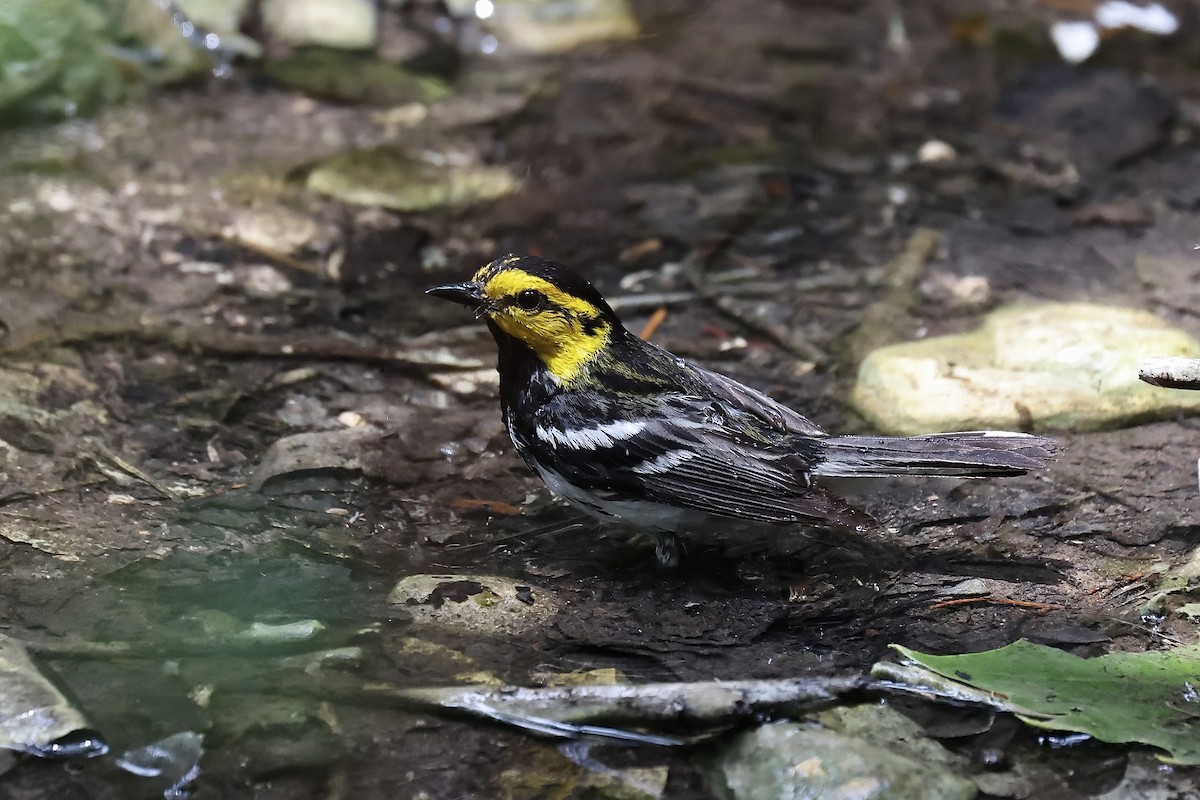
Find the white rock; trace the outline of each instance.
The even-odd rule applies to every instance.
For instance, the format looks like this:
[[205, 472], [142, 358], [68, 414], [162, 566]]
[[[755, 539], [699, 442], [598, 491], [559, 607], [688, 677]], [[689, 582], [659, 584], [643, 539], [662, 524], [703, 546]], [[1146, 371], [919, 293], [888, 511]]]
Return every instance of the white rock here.
[[1081, 63], [1090, 57], [1098, 47], [1100, 40], [1099, 32], [1094, 24], [1088, 21], [1059, 21], [1051, 25], [1050, 32], [1051, 38], [1062, 58], [1069, 63]]
[[258, 298], [271, 299], [292, 291], [292, 284], [288, 277], [273, 266], [262, 264], [238, 268], [235, 272], [235, 280], [241, 284], [248, 296]]
[[933, 139], [922, 144], [917, 153], [917, 158], [920, 163], [940, 163], [951, 162], [957, 158], [957, 152], [951, 145], [941, 140]]
[[1179, 24], [1177, 17], [1170, 11], [1159, 3], [1152, 3], [1144, 5], [1138, 5], [1122, 0], [1107, 0], [1095, 8], [1094, 17], [1097, 24], [1105, 28], [1113, 28], [1132, 27], [1146, 32], [1165, 36], [1173, 34], [1178, 30]]

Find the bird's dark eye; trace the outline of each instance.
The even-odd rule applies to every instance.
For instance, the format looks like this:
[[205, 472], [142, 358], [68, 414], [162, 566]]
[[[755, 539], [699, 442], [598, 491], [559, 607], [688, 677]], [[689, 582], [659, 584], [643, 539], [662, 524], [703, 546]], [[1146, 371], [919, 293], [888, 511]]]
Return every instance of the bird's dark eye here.
[[547, 298], [541, 291], [529, 289], [519, 292], [516, 296], [516, 304], [523, 310], [529, 312], [535, 312], [541, 309]]

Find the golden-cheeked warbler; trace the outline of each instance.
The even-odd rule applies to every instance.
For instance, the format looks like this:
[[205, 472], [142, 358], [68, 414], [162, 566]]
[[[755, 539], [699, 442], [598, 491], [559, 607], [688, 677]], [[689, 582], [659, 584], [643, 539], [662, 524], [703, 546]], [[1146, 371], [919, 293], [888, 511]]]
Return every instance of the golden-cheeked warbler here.
[[498, 368], [503, 419], [517, 451], [555, 493], [595, 516], [668, 536], [710, 517], [861, 529], [866, 517], [817, 482], [822, 477], [946, 476], [967, 477], [1011, 476], [1042, 468], [1056, 449], [1053, 440], [1028, 434], [990, 431], [935, 434], [914, 437], [830, 436], [807, 418], [731, 378], [701, 368], [631, 334], [592, 284], [563, 265], [532, 256], [507, 256], [481, 268], [469, 282], [433, 287], [426, 293], [468, 306], [486, 320], [499, 349]]

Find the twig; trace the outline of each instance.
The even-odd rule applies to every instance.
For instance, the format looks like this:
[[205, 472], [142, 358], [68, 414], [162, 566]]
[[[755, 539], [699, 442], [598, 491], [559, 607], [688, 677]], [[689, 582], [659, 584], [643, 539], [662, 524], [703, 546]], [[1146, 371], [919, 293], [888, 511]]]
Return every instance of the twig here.
[[5, 495], [0, 495], [0, 507], [29, 501], [37, 498], [89, 487], [104, 483], [104, 479], [96, 479], [74, 484], [60, 486], [47, 489], [30, 491], [18, 490]]
[[540, 688], [512, 686], [404, 687], [387, 684], [368, 684], [345, 695], [345, 700], [379, 705], [392, 704], [402, 708], [475, 714], [515, 725], [528, 720], [554, 722], [554, 729], [541, 732], [575, 738], [574, 726], [633, 724], [643, 727], [666, 725], [691, 727], [735, 723], [757, 714], [796, 713], [826, 707], [842, 695], [863, 688], [866, 681], [858, 674], [784, 679], [600, 685]]
[[692, 302], [698, 299], [700, 295], [694, 291], [676, 291], [674, 292], [655, 292], [637, 295], [628, 295], [615, 297], [608, 300], [610, 306], [616, 312], [635, 312], [651, 308], [679, 305]]
[[859, 324], [846, 340], [847, 349], [853, 363], [858, 363], [869, 353], [885, 345], [909, 336], [918, 326], [919, 320], [909, 309], [927, 265], [934, 259], [943, 240], [941, 234], [930, 229], [918, 228], [883, 268], [883, 290], [878, 298], [859, 314]]
[[981, 602], [1047, 611], [1054, 610], [1060, 610], [1064, 607], [1059, 605], [1009, 599], [1005, 598], [977, 597], [971, 597], [940, 601], [930, 605], [928, 610], [933, 610], [943, 608]]
[[470, 498], [455, 499], [451, 504], [454, 509], [467, 510], [482, 509], [488, 512], [505, 516], [518, 516], [522, 513], [519, 507], [502, 501]]
[[639, 335], [644, 340], [650, 340], [667, 317], [668, 312], [665, 306], [659, 306], [654, 312], [643, 328]]
[[[851, 290], [862, 285], [867, 279], [854, 274], [848, 275], [840, 273], [815, 275], [810, 277], [786, 281], [768, 280], [731, 283], [732, 274], [706, 275], [707, 285], [720, 284], [720, 295], [730, 297], [751, 297], [778, 298], [783, 292], [812, 293]], [[707, 298], [712, 292], [711, 287], [690, 291], [656, 292], [618, 296], [609, 299], [609, 305], [618, 312], [634, 312], [661, 306], [674, 306]]]
[[393, 346], [360, 343], [349, 339], [330, 336], [292, 336], [256, 334], [234, 334], [211, 328], [184, 327], [168, 321], [114, 320], [84, 320], [79, 324], [39, 333], [24, 340], [11, 343], [6, 352], [11, 354], [38, 347], [50, 347], [79, 342], [92, 342], [110, 339], [135, 338], [154, 344], [164, 344], [180, 350], [189, 350], [234, 357], [292, 358], [386, 363], [422, 373], [446, 369], [480, 369], [487, 365], [482, 359], [457, 355], [444, 345], [425, 345], [424, 336]]
[[713, 297], [709, 299], [715, 308], [727, 317], [737, 322], [751, 332], [764, 336], [790, 354], [816, 364], [828, 363], [829, 355], [806, 338], [798, 331], [757, 314], [752, 314], [737, 306], [731, 297]]
[[1149, 384], [1164, 388], [1200, 390], [1200, 358], [1162, 357], [1144, 359], [1140, 364], [1139, 379]]
[[[139, 468], [123, 459], [103, 445], [98, 444], [93, 447], [92, 460], [100, 471], [111, 478], [118, 479], [110, 470], [116, 470], [118, 475], [128, 476], [140, 481], [153, 488], [164, 498], [173, 498], [177, 495], [173, 490], [150, 476]], [[110, 469], [105, 469], [106, 465]]]
[[235, 236], [227, 239], [230, 243], [297, 271], [320, 277], [327, 277], [319, 266], [314, 265], [283, 252], [249, 241], [244, 238]]

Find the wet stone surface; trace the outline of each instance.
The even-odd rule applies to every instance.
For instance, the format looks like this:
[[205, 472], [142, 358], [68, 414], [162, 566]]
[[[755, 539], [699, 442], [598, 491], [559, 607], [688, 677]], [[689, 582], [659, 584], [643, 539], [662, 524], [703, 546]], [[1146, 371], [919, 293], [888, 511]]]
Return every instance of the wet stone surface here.
[[[1023, 636], [1085, 656], [1195, 642], [1199, 537], [1196, 462], [1200, 420], [1183, 412], [1101, 432], [1053, 431], [1065, 450], [1044, 474], [993, 482], [882, 482], [854, 500], [882, 524], [859, 536], [800, 529], [716, 531], [687, 540], [679, 569], [659, 569], [651, 540], [582, 523], [549, 496], [512, 450], [498, 417], [493, 344], [482, 326], [421, 294], [507, 252], [540, 252], [589, 275], [636, 332], [662, 307], [656, 343], [768, 392], [835, 432], [869, 431], [850, 401], [860, 360], [880, 346], [975, 330], [994, 307], [1034, 301], [1084, 302], [1141, 309], [1194, 337], [1199, 335], [1196, 22], [1167, 48], [1132, 35], [1104, 44], [1100, 65], [1067, 70], [1045, 61], [1047, 8], [1032, 4], [980, 19], [973, 5], [944, 0], [921, 10], [860, 2], [671, 3], [631, 3], [640, 37], [541, 57], [470, 52], [429, 80], [394, 81], [413, 38], [390, 3], [381, 12], [384, 90], [348, 97], [328, 74], [304, 94], [267, 65], [241, 64], [229, 79], [160, 90], [86, 120], [0, 132], [0, 619], [106, 739], [114, 756], [71, 765], [18, 758], [0, 778], [0, 797], [158, 798], [171, 780], [130, 775], [113, 759], [163, 742], [204, 743], [192, 798], [564, 797], [716, 798], [694, 748], [570, 749], [500, 727], [389, 706], [363, 696], [363, 685], [525, 684], [599, 668], [636, 683], [861, 674], [895, 642], [930, 653], [994, 649]], [[1195, 768], [1158, 766], [1141, 749], [1044, 739], [1008, 717], [935, 719], [904, 705], [950, 753], [940, 778], [955, 794], [967, 777], [991, 796], [1170, 797], [1195, 792]], [[319, 165], [369, 151], [442, 179], [469, 166], [503, 178], [503, 190], [468, 196], [435, 181], [435, 208], [379, 200], [379, 186], [312, 186]], [[477, 601], [489, 581], [556, 602], [502, 633], [431, 623], [391, 593], [417, 576], [437, 576], [443, 605]]]

